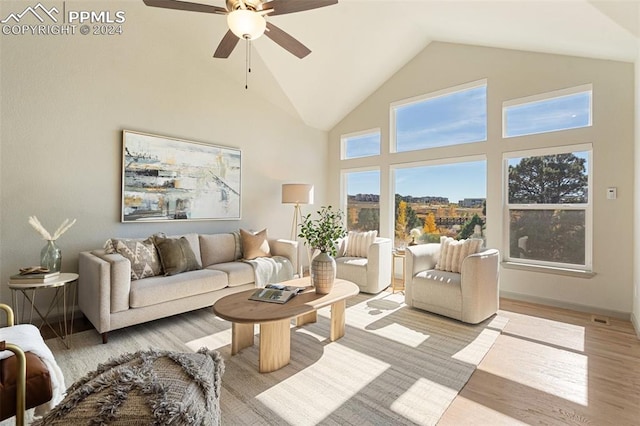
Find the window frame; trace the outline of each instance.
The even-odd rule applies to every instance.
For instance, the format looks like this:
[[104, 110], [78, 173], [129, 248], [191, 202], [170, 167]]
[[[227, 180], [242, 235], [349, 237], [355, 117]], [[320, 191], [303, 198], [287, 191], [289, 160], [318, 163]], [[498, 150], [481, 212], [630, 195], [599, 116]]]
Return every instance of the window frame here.
[[[380, 127], [350, 133], [344, 134], [340, 136], [340, 160], [348, 160], [364, 158], [369, 158], [373, 157], [380, 156], [382, 152], [382, 135]], [[347, 145], [348, 139], [366, 136], [371, 135], [375, 135], [377, 134], [379, 138], [378, 150], [378, 154], [373, 154], [365, 155], [354, 157], [347, 157]]]
[[[390, 133], [389, 144], [390, 153], [400, 153], [421, 151], [430, 149], [447, 148], [474, 143], [482, 143], [487, 141], [488, 137], [488, 129], [489, 125], [488, 121], [488, 78], [477, 80], [446, 88], [425, 94], [420, 95], [396, 101], [390, 103], [389, 110], [389, 129]], [[396, 112], [397, 108], [419, 103], [429, 100], [438, 98], [476, 88], [484, 86], [487, 94], [487, 98], [485, 106], [485, 111], [487, 118], [485, 125], [486, 134], [484, 140], [470, 142], [466, 142], [448, 145], [440, 145], [431, 147], [427, 146], [416, 149], [402, 151], [398, 151], [397, 146], [397, 116]]]
[[[507, 139], [559, 132], [576, 129], [588, 128], [593, 126], [593, 84], [589, 83], [581, 85], [533, 95], [504, 101], [502, 104], [502, 138]], [[511, 107], [541, 102], [575, 95], [590, 92], [589, 103], [589, 124], [585, 126], [571, 127], [560, 129], [542, 131], [508, 136], [507, 131], [508, 122], [507, 117], [507, 109]]]
[[[575, 270], [583, 272], [592, 272], [593, 248], [593, 143], [584, 143], [586, 144], [569, 145], [505, 152], [503, 154], [503, 244], [504, 252], [503, 261], [514, 264], [551, 268], [570, 271]], [[576, 153], [577, 152], [587, 152], [587, 203], [539, 204], [509, 204], [509, 178], [508, 174], [509, 160], [515, 158], [537, 157], [551, 155]], [[511, 256], [511, 210], [564, 210], [585, 211], [585, 264], [581, 265], [521, 258]]]

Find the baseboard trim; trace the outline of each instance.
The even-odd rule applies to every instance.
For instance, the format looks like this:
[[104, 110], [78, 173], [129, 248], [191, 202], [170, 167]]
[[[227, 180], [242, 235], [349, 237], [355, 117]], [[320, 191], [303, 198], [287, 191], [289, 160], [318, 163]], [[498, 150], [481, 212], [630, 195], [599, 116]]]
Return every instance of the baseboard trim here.
[[[586, 313], [611, 317], [633, 322], [632, 317], [632, 313], [605, 309], [591, 306], [571, 303], [540, 297], [505, 291], [500, 291], [500, 297], [526, 302], [539, 304]], [[637, 333], [640, 328], [637, 327], [637, 321], [634, 325]]]
[[636, 332], [636, 334], [639, 340], [640, 340], [640, 320], [639, 318], [635, 316], [634, 312], [632, 312], [631, 315], [631, 321], [634, 328]]

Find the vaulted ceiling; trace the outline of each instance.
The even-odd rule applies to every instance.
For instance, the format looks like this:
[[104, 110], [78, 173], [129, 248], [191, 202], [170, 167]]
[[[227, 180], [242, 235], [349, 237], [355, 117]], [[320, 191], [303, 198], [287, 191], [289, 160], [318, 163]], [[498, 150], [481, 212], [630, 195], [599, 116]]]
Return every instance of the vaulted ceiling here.
[[[249, 89], [265, 97], [271, 102], [315, 128], [329, 130], [432, 41], [441, 41], [634, 62], [639, 52], [638, 37], [640, 33], [640, 1], [549, 0], [545, 1], [510, 0], [495, 1], [473, 0], [339, 0], [338, 5], [292, 14], [271, 17], [267, 19], [291, 34], [313, 51], [301, 61], [265, 37], [254, 40], [252, 52], [252, 72], [249, 77]], [[215, 66], [243, 86], [245, 82], [245, 46], [240, 42], [229, 59], [213, 59], [211, 55], [227, 30], [225, 17], [196, 13], [149, 8], [145, 13], [182, 15], [173, 24], [171, 30], [176, 38], [181, 38], [181, 26], [186, 30], [207, 24], [209, 36], [197, 39], [198, 46], [189, 46], [192, 52], [201, 52], [215, 62]], [[224, 0], [193, 0], [202, 3], [224, 6]]]

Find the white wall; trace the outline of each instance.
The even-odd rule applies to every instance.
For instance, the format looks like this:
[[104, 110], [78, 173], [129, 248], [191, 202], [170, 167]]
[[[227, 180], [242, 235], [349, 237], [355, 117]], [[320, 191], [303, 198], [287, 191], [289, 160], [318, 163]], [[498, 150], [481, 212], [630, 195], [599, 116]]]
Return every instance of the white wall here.
[[[593, 268], [596, 276], [588, 279], [544, 273], [501, 268], [501, 289], [503, 294], [524, 299], [628, 317], [632, 309], [633, 282], [634, 164], [633, 64], [445, 43], [432, 43], [383, 85], [329, 133], [331, 174], [329, 182], [333, 197], [329, 202], [338, 203], [340, 166], [358, 167], [370, 164], [368, 159], [339, 161], [340, 134], [381, 127], [383, 153], [377, 161], [381, 166], [381, 194], [390, 194], [388, 164], [437, 159], [452, 154], [458, 156], [486, 154], [488, 174], [487, 185], [487, 244], [504, 252], [502, 214], [502, 152], [560, 145], [593, 143], [593, 211], [594, 231]], [[438, 148], [424, 152], [389, 154], [389, 106], [392, 102], [478, 80], [488, 78], [488, 142], [462, 145], [455, 148]], [[501, 135], [501, 110], [503, 101], [579, 85], [593, 83], [593, 126], [589, 128], [502, 140]], [[381, 230], [387, 236], [393, 231], [391, 197], [386, 197], [381, 206]], [[618, 200], [607, 200], [605, 191], [610, 186], [618, 187]]]
[[[177, 34], [181, 13], [150, 14], [142, 2], [67, 2], [68, 7], [97, 10], [126, 10], [127, 22], [122, 36], [1, 36], [1, 64], [0, 249], [0, 299], [8, 303], [10, 296], [6, 284], [8, 277], [22, 266], [38, 264], [40, 250], [45, 244], [27, 222], [29, 215], [36, 215], [51, 232], [65, 218], [77, 218], [77, 223], [58, 241], [63, 253], [63, 270], [76, 272], [78, 252], [98, 248], [111, 236], [140, 237], [161, 231], [171, 234], [191, 232], [211, 233], [235, 230], [239, 227], [256, 228], [268, 227], [270, 236], [289, 237], [293, 208], [280, 202], [281, 184], [287, 182], [307, 182], [316, 184], [316, 205], [324, 201], [326, 190], [327, 134], [307, 126], [219, 71], [211, 55], [216, 40], [210, 40], [211, 51], [203, 52], [192, 49]], [[240, 148], [242, 152], [242, 220], [130, 224], [120, 224], [121, 180], [121, 131], [127, 129]], [[17, 6], [4, 4], [0, 12], [19, 11], [27, 4], [22, 2]]]

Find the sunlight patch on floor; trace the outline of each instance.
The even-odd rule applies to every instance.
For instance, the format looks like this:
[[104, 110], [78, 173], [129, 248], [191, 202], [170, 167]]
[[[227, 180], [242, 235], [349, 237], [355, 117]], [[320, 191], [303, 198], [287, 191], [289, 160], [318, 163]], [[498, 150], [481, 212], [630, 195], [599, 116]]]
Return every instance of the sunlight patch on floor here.
[[[419, 424], [435, 424], [449, 405], [447, 402], [453, 400], [457, 394], [457, 391], [446, 386], [424, 378], [419, 378], [408, 390], [401, 395], [392, 403], [390, 408], [395, 412], [410, 420]], [[424, 407], [425, 405], [442, 406], [442, 412], [429, 410], [415, 409], [418, 407]], [[425, 418], [425, 413], [429, 413], [430, 418]]]
[[476, 365], [480, 363], [490, 347], [492, 346], [499, 332], [494, 330], [484, 329], [473, 341], [451, 356], [454, 359], [464, 362]]
[[[550, 346], [515, 337], [502, 335], [497, 340], [491, 352], [487, 354], [479, 368], [492, 374], [540, 391], [584, 406], [588, 406], [589, 383], [588, 372], [588, 356], [579, 353]], [[495, 354], [508, 353], [514, 354], [509, 359], [505, 359]]]
[[[467, 424], [472, 423], [477, 425], [506, 426], [516, 426], [529, 424], [472, 400], [459, 395], [456, 398], [447, 410], [445, 416], [438, 422], [438, 426], [458, 426], [462, 424]], [[470, 413], [472, 413], [472, 421], [470, 421]]]
[[416, 348], [429, 339], [430, 335], [422, 333], [396, 323], [392, 323], [378, 330], [369, 330], [371, 333], [410, 347]]
[[[325, 418], [327, 413], [336, 410], [387, 370], [391, 365], [376, 358], [351, 349], [336, 342], [324, 347], [324, 355], [315, 363], [306, 368], [301, 372], [285, 379], [256, 396], [259, 401], [282, 418], [283, 423], [294, 424], [299, 417], [300, 410], [304, 410], [308, 424], [318, 424]], [[291, 393], [296, 394], [295, 390], [309, 388], [310, 384], [315, 390], [313, 398], [301, 394], [298, 400], [291, 401]], [[350, 360], [350, 362], [340, 362], [336, 360]], [[353, 368], [354, 363], [358, 365], [357, 369]]]
[[[346, 314], [349, 319], [349, 325], [357, 328], [364, 329], [371, 324], [379, 321], [389, 315], [406, 306], [404, 303], [404, 296], [398, 293], [392, 294], [385, 291], [375, 296], [360, 303], [350, 306], [346, 310]], [[330, 307], [326, 307], [318, 310], [318, 314], [323, 317], [330, 318]]]
[[231, 328], [223, 331], [202, 337], [185, 343], [187, 347], [195, 352], [196, 351], [203, 347], [207, 347], [211, 350], [215, 349], [218, 350], [225, 346], [230, 345], [231, 341]]
[[506, 334], [511, 334], [559, 347], [581, 352], [585, 350], [585, 327], [547, 319], [512, 312], [508, 312], [507, 316], [513, 318], [509, 323], [505, 329]]

